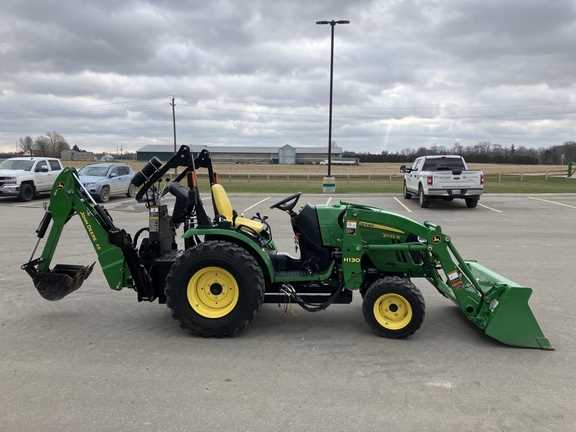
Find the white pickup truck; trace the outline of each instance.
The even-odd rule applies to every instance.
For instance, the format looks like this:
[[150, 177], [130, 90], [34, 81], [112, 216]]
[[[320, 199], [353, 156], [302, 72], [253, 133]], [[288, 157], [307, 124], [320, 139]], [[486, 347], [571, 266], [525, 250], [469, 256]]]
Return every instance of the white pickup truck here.
[[50, 192], [56, 177], [60, 174], [62, 167], [60, 160], [54, 158], [36, 157], [18, 157], [4, 160], [0, 164], [0, 197], [5, 196], [15, 196], [22, 201], [29, 201], [37, 195]]
[[411, 167], [401, 166], [400, 170], [404, 177], [403, 192], [405, 198], [409, 199], [414, 195], [418, 197], [420, 206], [424, 208], [429, 207], [431, 198], [440, 198], [450, 201], [455, 198], [464, 198], [468, 208], [475, 208], [484, 190], [485, 177], [483, 171], [469, 171], [466, 162], [460, 155], [439, 155], [437, 156], [424, 156], [416, 159]]

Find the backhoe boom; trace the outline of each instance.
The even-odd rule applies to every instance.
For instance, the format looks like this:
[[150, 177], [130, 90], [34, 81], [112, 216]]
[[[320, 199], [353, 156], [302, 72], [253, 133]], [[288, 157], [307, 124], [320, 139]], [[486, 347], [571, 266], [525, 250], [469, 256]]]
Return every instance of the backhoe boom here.
[[36, 232], [40, 242], [52, 222], [45, 245], [39, 258], [32, 258], [22, 267], [29, 273], [41, 295], [50, 300], [58, 300], [78, 289], [91, 272], [93, 264], [88, 266], [64, 265], [58, 264], [50, 271], [51, 263], [65, 225], [77, 213], [97, 254], [97, 256], [110, 289], [119, 290], [125, 287], [134, 288], [146, 299], [146, 292], [150, 292], [150, 281], [145, 269], [140, 265], [129, 234], [115, 227], [111, 218], [105, 209], [96, 203], [82, 185], [74, 168], [65, 168], [56, 180], [51, 193], [50, 205]]

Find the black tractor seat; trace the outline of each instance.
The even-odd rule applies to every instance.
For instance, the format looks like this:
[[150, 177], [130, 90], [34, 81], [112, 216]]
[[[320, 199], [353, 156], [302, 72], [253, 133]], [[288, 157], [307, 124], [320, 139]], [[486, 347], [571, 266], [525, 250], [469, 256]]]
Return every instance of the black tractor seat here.
[[315, 208], [307, 204], [302, 209], [297, 215], [291, 218], [291, 220], [294, 232], [297, 237], [300, 249], [301, 260], [301, 266], [310, 271], [317, 272], [326, 270], [330, 265], [332, 260], [331, 257], [330, 249], [324, 247], [321, 234], [320, 226]]
[[310, 273], [315, 273], [327, 270], [332, 261], [330, 250], [322, 246], [322, 239], [316, 209], [306, 204], [300, 212], [291, 218], [292, 225], [294, 233], [297, 239], [300, 250], [300, 259], [293, 257], [288, 254], [275, 251], [269, 252], [274, 268], [278, 272], [287, 272], [300, 271]]

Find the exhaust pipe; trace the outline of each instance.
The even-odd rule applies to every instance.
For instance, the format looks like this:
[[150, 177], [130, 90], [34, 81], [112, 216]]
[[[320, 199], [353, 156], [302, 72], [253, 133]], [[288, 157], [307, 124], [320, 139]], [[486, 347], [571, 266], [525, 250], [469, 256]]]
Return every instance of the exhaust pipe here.
[[95, 263], [86, 266], [63, 264], [56, 265], [51, 271], [45, 272], [38, 271], [39, 259], [29, 262], [21, 267], [30, 275], [37, 290], [44, 299], [51, 301], [55, 301], [60, 300], [78, 289], [92, 272]]

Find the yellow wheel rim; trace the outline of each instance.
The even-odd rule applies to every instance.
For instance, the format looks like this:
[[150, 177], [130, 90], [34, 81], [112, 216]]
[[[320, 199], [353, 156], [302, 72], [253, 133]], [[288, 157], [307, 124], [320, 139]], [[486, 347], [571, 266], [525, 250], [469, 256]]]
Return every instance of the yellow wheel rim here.
[[235, 307], [238, 302], [239, 296], [239, 288], [235, 278], [231, 273], [221, 267], [211, 266], [199, 270], [190, 278], [187, 288], [187, 297], [190, 305], [194, 311], [203, 317], [213, 319], [221, 318], [229, 314]]
[[413, 314], [411, 305], [406, 298], [399, 294], [393, 293], [388, 293], [380, 296], [374, 304], [373, 309], [374, 316], [377, 322], [383, 327], [389, 330], [399, 330], [404, 328], [410, 323]]

